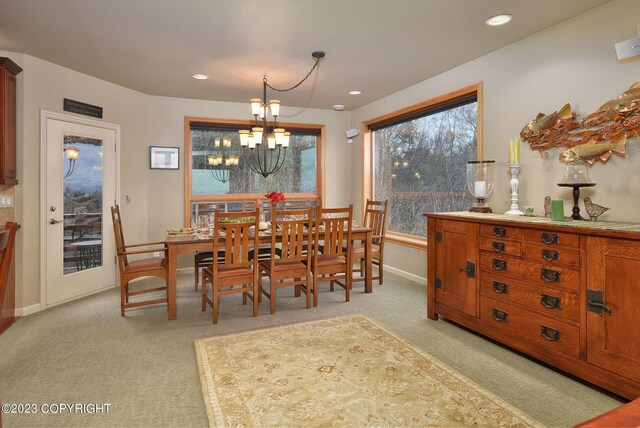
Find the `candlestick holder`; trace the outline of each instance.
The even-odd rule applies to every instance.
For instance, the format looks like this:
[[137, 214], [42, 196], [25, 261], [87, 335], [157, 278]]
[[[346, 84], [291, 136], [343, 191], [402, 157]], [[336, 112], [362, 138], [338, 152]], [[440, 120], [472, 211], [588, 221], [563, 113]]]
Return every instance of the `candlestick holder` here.
[[511, 191], [511, 203], [510, 210], [504, 213], [511, 215], [522, 215], [525, 213], [519, 209], [518, 203], [519, 181], [518, 175], [520, 168], [520, 164], [509, 164], [511, 175], [510, 185]]
[[494, 188], [495, 176], [495, 160], [490, 160], [486, 161], [467, 161], [467, 183], [469, 191], [478, 201], [468, 210], [472, 212], [491, 213], [492, 209], [485, 205], [485, 199], [490, 196]]

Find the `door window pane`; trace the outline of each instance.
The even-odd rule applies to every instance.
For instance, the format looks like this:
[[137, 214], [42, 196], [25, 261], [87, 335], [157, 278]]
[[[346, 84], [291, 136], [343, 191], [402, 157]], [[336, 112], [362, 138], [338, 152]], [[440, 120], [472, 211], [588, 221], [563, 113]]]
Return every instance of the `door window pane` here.
[[64, 150], [62, 158], [64, 179], [63, 184], [63, 201], [64, 227], [63, 242], [64, 254], [63, 259], [65, 275], [78, 271], [102, 266], [102, 207], [103, 179], [102, 168], [103, 144], [102, 140], [74, 135], [63, 135]]
[[474, 201], [467, 191], [466, 180], [466, 161], [477, 159], [477, 101], [461, 105], [447, 106], [446, 110], [440, 108], [432, 113], [428, 112], [423, 116], [373, 130], [373, 184], [374, 200], [389, 200], [390, 208], [387, 230], [420, 237], [426, 237], [426, 229], [422, 215], [426, 212], [443, 212], [467, 210]]

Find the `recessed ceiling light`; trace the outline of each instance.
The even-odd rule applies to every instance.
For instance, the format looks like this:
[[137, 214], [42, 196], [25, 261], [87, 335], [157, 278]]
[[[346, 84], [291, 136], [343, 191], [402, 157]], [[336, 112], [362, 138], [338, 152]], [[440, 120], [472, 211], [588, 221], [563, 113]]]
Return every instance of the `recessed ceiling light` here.
[[345, 106], [340, 104], [337, 104], [333, 106], [333, 109], [336, 111], [343, 111], [345, 108]]
[[489, 18], [485, 21], [487, 25], [492, 26], [496, 26], [503, 25], [511, 21], [512, 19], [512, 15], [506, 14], [498, 14], [500, 15], [496, 15]]
[[351, 95], [359, 95], [363, 92], [359, 90], [352, 90], [348, 92]]
[[209, 78], [209, 76], [204, 74], [194, 74], [191, 76], [195, 79], [201, 80], [205, 80]]

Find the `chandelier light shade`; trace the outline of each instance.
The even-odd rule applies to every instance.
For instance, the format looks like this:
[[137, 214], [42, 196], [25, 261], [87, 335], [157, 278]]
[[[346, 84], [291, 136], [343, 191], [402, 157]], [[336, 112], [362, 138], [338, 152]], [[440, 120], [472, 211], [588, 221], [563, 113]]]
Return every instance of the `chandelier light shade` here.
[[213, 139], [213, 149], [214, 153], [207, 156], [207, 161], [208, 167], [214, 179], [223, 183], [229, 182], [230, 176], [231, 169], [236, 169], [239, 165], [239, 156], [234, 154], [228, 153], [232, 146], [232, 139], [228, 137], [219, 138], [217, 137]]
[[[296, 88], [309, 78], [318, 65], [321, 59], [325, 56], [325, 52], [317, 51], [312, 53], [312, 57], [315, 61], [313, 66], [304, 78], [294, 86], [284, 89], [278, 89], [268, 84], [267, 77], [263, 76], [263, 98], [250, 98], [250, 108], [256, 124], [249, 130], [239, 130], [240, 145], [243, 149], [245, 162], [252, 171], [266, 178], [280, 169], [286, 160], [286, 151], [289, 146], [290, 133], [283, 128], [278, 126], [278, 117], [280, 113], [281, 101], [277, 99], [267, 101], [267, 88], [279, 92], [287, 92]], [[270, 112], [274, 126], [268, 127], [268, 116]]]

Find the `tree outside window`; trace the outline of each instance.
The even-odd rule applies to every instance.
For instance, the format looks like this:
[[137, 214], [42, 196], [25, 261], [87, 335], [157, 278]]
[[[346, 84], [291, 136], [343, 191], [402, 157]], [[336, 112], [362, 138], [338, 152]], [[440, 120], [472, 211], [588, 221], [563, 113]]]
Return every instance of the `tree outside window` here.
[[406, 120], [394, 118], [389, 125], [368, 125], [372, 135], [373, 179], [373, 197], [377, 200], [389, 200], [390, 206], [387, 231], [418, 237], [426, 237], [426, 229], [422, 215], [426, 212], [466, 211], [473, 202], [466, 185], [466, 161], [477, 159], [478, 147], [478, 104], [474, 96], [457, 103], [448, 103], [445, 107], [441, 105], [413, 114]]

